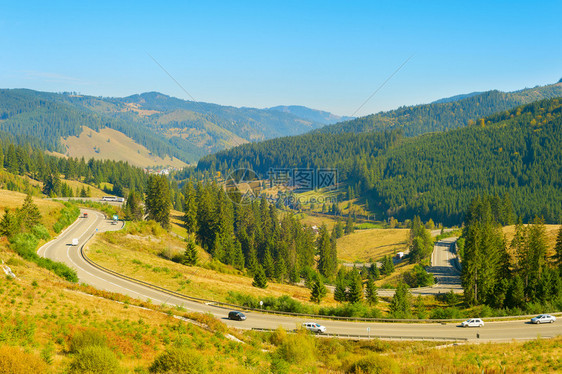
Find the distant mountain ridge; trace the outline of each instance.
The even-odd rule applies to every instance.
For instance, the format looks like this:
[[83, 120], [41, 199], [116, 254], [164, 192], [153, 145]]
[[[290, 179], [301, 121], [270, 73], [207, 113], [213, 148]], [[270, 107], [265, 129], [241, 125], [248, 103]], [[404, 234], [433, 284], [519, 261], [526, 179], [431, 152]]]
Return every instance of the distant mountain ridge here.
[[[98, 97], [66, 93], [52, 93], [21, 89], [1, 89], [0, 94], [0, 130], [13, 135], [15, 140], [24, 141], [48, 150], [67, 153], [63, 139], [81, 134], [83, 125], [96, 131], [107, 127], [121, 132], [161, 158], [174, 157], [186, 162], [195, 162], [202, 156], [248, 142], [269, 139], [277, 137], [302, 134], [321, 127], [323, 123], [300, 117], [292, 113], [252, 108], [239, 108], [208, 103], [187, 101], [156, 92], [149, 92], [122, 98]], [[101, 158], [103, 154], [94, 154]]]
[[354, 119], [354, 117], [340, 116], [333, 114], [329, 112], [319, 110], [311, 109], [307, 107], [295, 105], [291, 105], [289, 106], [279, 106], [268, 108], [267, 110], [277, 111], [286, 113], [290, 113], [295, 115], [301, 118], [307, 119], [314, 122], [321, 123], [325, 125], [333, 124], [339, 122], [346, 121]]
[[402, 129], [404, 136], [415, 136], [429, 132], [444, 131], [468, 125], [470, 121], [539, 100], [553, 98], [562, 96], [562, 83], [534, 87], [512, 92], [503, 92], [496, 90], [454, 96], [450, 98], [442, 99], [432, 103], [413, 106], [406, 106], [393, 110], [374, 114], [348, 121], [326, 126], [316, 131], [331, 133], [341, 133], [350, 132], [354, 133]]

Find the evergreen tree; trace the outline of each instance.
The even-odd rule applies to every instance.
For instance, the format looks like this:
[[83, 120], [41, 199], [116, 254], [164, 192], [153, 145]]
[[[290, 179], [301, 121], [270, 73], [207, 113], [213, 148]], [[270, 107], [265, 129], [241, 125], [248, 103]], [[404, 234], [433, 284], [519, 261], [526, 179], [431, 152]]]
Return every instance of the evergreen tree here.
[[391, 256], [386, 256], [386, 254], [383, 258], [381, 268], [379, 272], [385, 276], [387, 276], [393, 273], [395, 269], [395, 267], [392, 259]]
[[330, 235], [325, 224], [320, 228], [320, 232], [317, 241], [317, 253], [319, 254], [318, 267], [319, 272], [325, 277], [328, 278], [332, 277], [336, 271], [337, 257], [334, 256], [334, 250], [333, 245], [331, 241]]
[[185, 185], [183, 189], [184, 199], [184, 220], [186, 228], [188, 233], [193, 233], [197, 232], [197, 212], [198, 210], [196, 196], [196, 192], [190, 179]]
[[348, 288], [347, 295], [346, 299], [351, 303], [357, 303], [363, 300], [364, 296], [362, 280], [357, 269], [354, 267], [352, 271], [348, 273]]
[[266, 249], [265, 254], [263, 260], [263, 268], [264, 272], [267, 277], [267, 278], [271, 279], [274, 277], [275, 273], [275, 265], [273, 259], [273, 258], [269, 249]]
[[337, 275], [336, 280], [334, 292], [334, 300], [339, 302], [343, 302], [346, 301], [347, 297], [347, 284], [345, 271], [341, 268]]
[[339, 219], [334, 227], [335, 237], [337, 239], [343, 237], [345, 232], [344, 230], [344, 226], [342, 222]]
[[125, 219], [133, 221], [141, 221], [143, 218], [143, 212], [141, 195], [137, 191], [131, 190], [126, 201], [125, 206]]
[[374, 280], [378, 280], [380, 277], [380, 271], [376, 263], [372, 262], [369, 268], [369, 276]]
[[365, 291], [365, 297], [369, 305], [376, 305], [378, 302], [378, 296], [377, 289], [374, 282], [373, 277], [369, 275], [367, 279]]
[[245, 260], [241, 245], [239, 241], [235, 238], [234, 237], [233, 250], [232, 260], [232, 264], [236, 269], [241, 270], [243, 270], [245, 266]]
[[354, 222], [351, 213], [348, 213], [348, 216], [346, 221], [345, 232], [346, 235], [350, 234], [354, 232]]
[[254, 279], [252, 285], [255, 287], [261, 288], [265, 289], [267, 286], [267, 278], [265, 274], [264, 270], [262, 266], [258, 266], [257, 270], [254, 276]]
[[32, 197], [29, 193], [25, 199], [22, 207], [18, 210], [16, 214], [19, 218], [19, 221], [24, 229], [28, 230], [32, 228], [40, 223], [42, 217], [38, 207], [33, 201]]
[[151, 175], [148, 180], [147, 190], [145, 202], [145, 207], [148, 219], [153, 220], [161, 224], [164, 229], [169, 229], [170, 225], [170, 221], [171, 199], [169, 185], [167, 180], [164, 176], [156, 175]]
[[319, 276], [318, 279], [314, 282], [312, 286], [311, 293], [310, 301], [314, 302], [318, 304], [320, 303], [322, 299], [326, 296], [327, 292], [327, 290]]
[[188, 238], [186, 249], [183, 258], [183, 264], [188, 265], [196, 265], [198, 261], [198, 252], [195, 243], [192, 238]]
[[283, 258], [279, 258], [275, 263], [274, 272], [275, 278], [279, 283], [283, 283], [285, 280], [287, 273], [287, 267]]
[[6, 209], [5, 213], [0, 222], [0, 235], [5, 236], [9, 239], [18, 233], [19, 233], [21, 225], [16, 214], [12, 213]]
[[400, 282], [391, 301], [390, 306], [390, 311], [392, 315], [396, 318], [407, 318], [411, 316], [411, 294], [408, 287], [406, 283]]

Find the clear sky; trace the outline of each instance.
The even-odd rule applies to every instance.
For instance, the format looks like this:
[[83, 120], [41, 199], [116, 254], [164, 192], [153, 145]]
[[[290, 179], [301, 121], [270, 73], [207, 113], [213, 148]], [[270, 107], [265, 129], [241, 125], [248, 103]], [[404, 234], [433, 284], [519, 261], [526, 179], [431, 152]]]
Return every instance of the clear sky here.
[[3, 0], [0, 9], [0, 88], [27, 88], [53, 92], [72, 91], [98, 96], [124, 96], [149, 91], [157, 91], [184, 99], [190, 99], [147, 54], [152, 56], [197, 100], [227, 105], [263, 108], [278, 105], [301, 105], [349, 116], [409, 57], [414, 56], [356, 115], [364, 115], [405, 105], [419, 104], [462, 93], [495, 89], [507, 91], [552, 83], [562, 78], [562, 1], [304, 1], [119, 1], [26, 2]]

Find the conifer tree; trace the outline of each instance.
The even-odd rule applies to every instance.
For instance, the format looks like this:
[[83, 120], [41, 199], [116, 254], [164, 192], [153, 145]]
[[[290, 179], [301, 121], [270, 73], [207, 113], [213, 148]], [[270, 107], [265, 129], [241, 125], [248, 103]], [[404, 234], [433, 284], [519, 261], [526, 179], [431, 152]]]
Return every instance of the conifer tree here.
[[262, 266], [258, 266], [257, 270], [254, 276], [254, 279], [252, 285], [255, 287], [261, 288], [265, 289], [267, 286], [267, 278], [265, 274], [264, 270]]
[[163, 228], [168, 229], [170, 226], [170, 219], [171, 199], [168, 181], [164, 176], [156, 175], [151, 175], [148, 180], [147, 192], [145, 202], [145, 207], [148, 219], [153, 220], [161, 224]]
[[26, 197], [22, 206], [16, 213], [23, 228], [28, 230], [37, 225], [41, 222], [42, 217], [38, 207], [32, 200], [32, 197], [29, 193]]
[[189, 180], [184, 186], [183, 190], [184, 198], [184, 220], [186, 228], [188, 233], [193, 233], [197, 232], [197, 206], [196, 193], [192, 183]]
[[188, 238], [187, 244], [183, 259], [183, 263], [186, 265], [196, 265], [198, 261], [198, 252], [195, 243], [192, 238]]
[[141, 221], [143, 218], [142, 200], [141, 196], [137, 191], [131, 190], [127, 198], [125, 205], [125, 218], [132, 221]]
[[357, 303], [363, 300], [364, 296], [363, 285], [362, 280], [357, 269], [354, 267], [352, 271], [348, 275], [348, 288], [347, 295], [346, 299], [351, 303]]
[[392, 314], [395, 318], [406, 318], [411, 316], [411, 294], [408, 287], [406, 283], [400, 282], [395, 290], [395, 294], [392, 299], [390, 305], [390, 310]]
[[378, 302], [378, 296], [377, 289], [374, 283], [373, 277], [370, 274], [367, 279], [365, 291], [365, 297], [369, 305], [376, 305]]
[[334, 258], [334, 250], [333, 245], [331, 241], [330, 235], [325, 224], [321, 227], [317, 242], [317, 253], [319, 254], [318, 267], [319, 272], [325, 277], [328, 278], [332, 277], [335, 273], [337, 261], [337, 257]]
[[336, 280], [334, 292], [334, 300], [339, 302], [343, 302], [346, 301], [347, 295], [347, 282], [345, 278], [345, 271], [341, 268], [337, 275]]
[[318, 304], [320, 303], [322, 299], [326, 296], [327, 292], [327, 290], [320, 277], [318, 277], [315, 281], [312, 286], [311, 293], [310, 301], [314, 302]]
[[350, 213], [348, 213], [348, 215], [345, 228], [345, 233], [346, 235], [350, 234], [354, 232], [354, 223], [353, 218], [350, 211]]

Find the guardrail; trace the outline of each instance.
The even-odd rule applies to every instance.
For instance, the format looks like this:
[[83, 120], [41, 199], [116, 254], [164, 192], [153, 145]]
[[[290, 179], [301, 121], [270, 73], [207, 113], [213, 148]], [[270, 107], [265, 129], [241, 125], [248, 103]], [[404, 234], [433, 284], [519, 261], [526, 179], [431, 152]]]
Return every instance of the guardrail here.
[[[400, 336], [382, 335], [372, 334], [368, 335], [350, 334], [324, 333], [320, 333], [316, 336], [325, 337], [340, 337], [352, 339], [354, 338], [361, 339], [380, 339], [389, 340], [393, 339], [398, 340], [419, 340], [426, 341], [424, 340], [433, 341], [467, 341], [470, 339], [463, 337], [459, 338], [455, 337], [437, 337], [415, 336]], [[266, 332], [271, 332], [275, 331], [274, 329], [260, 328], [253, 328], [250, 330]], [[296, 333], [296, 330], [291, 330], [286, 332]]]
[[[97, 233], [95, 232], [80, 246], [80, 253], [83, 259], [92, 266], [102, 271], [114, 276], [175, 297], [186, 300], [214, 306], [225, 309], [233, 309], [293, 317], [297, 317], [323, 319], [339, 321], [360, 322], [380, 322], [403, 323], [458, 323], [466, 320], [466, 318], [458, 319], [405, 319], [348, 317], [297, 313], [254, 308], [190, 296], [174, 291], [122, 274], [98, 264], [89, 258], [84, 251], [84, 245]], [[522, 319], [534, 317], [536, 314], [531, 315], [515, 316], [491, 317], [481, 318], [485, 321], [516, 319]], [[562, 314], [562, 312], [549, 313], [557, 316]]]

